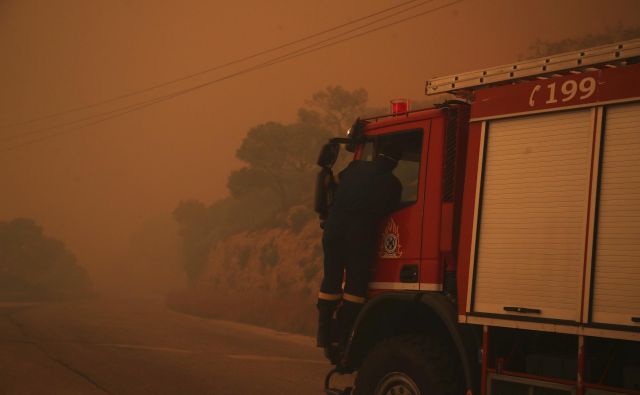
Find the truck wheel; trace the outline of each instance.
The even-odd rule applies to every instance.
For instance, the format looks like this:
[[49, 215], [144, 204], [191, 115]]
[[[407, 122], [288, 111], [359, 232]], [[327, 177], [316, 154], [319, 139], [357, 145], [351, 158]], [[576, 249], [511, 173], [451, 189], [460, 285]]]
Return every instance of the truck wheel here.
[[449, 351], [445, 343], [430, 337], [415, 335], [406, 335], [385, 340], [376, 346], [367, 356], [358, 372], [355, 383], [355, 395], [456, 395], [460, 394], [461, 380], [456, 380], [457, 367], [455, 354]]

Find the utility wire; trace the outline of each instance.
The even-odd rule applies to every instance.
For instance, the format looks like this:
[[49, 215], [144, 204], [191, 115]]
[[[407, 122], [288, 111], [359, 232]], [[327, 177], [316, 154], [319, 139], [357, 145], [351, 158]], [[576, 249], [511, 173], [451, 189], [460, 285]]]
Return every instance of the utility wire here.
[[3, 129], [30, 124], [43, 120], [57, 117], [71, 113], [93, 108], [164, 87], [208, 73], [214, 71], [253, 59], [260, 56], [303, 42], [340, 29], [355, 23], [386, 13], [390, 11], [418, 1], [419, 0], [409, 0], [399, 4], [332, 27], [267, 49], [256, 52], [252, 54], [193, 73], [164, 82], [107, 99], [89, 104], [41, 116], [28, 120], [0, 126]]
[[[344, 42], [411, 20], [437, 11], [444, 8], [460, 3], [465, 0], [455, 0], [448, 3], [422, 12], [348, 37], [320, 46], [314, 44], [268, 61], [259, 64], [207, 82], [150, 100], [98, 115], [103, 117], [89, 123], [31, 140], [12, 146], [0, 151], [0, 153], [17, 149], [23, 147], [89, 126], [100, 123], [155, 104], [169, 100], [176, 97], [231, 78], [277, 64]], [[429, 0], [424, 3], [432, 1], [433, 0]]]
[[[435, 0], [426, 0], [417, 4], [399, 11], [374, 20], [362, 25], [295, 50], [270, 60], [266, 61], [248, 69], [241, 70], [242, 74], [243, 72], [257, 70], [253, 67], [261, 68], [270, 65], [275, 61], [285, 60], [291, 56], [302, 53], [322, 44], [330, 42], [357, 31], [376, 24], [390, 18], [405, 13]], [[24, 137], [74, 125], [87, 121], [113, 114], [119, 113], [130, 108], [139, 108], [139, 106], [146, 104], [155, 104], [157, 99], [167, 97], [167, 98], [174, 97], [172, 93], [129, 105], [112, 110], [88, 116], [72, 121], [44, 127], [0, 138], [0, 142], [15, 140]], [[196, 88], [204, 87], [212, 83], [221, 82], [220, 78], [212, 81], [207, 82], [203, 85], [197, 85]], [[356, 37], [376, 31], [375, 30], [366, 31]], [[323, 45], [323, 48], [334, 44]], [[399, 23], [405, 21], [404, 19], [397, 22]], [[393, 23], [387, 26], [391, 26], [398, 23]], [[336, 44], [344, 41], [335, 41]], [[417, 14], [416, 18], [423, 14]], [[237, 75], [234, 72], [233, 76]], [[223, 80], [228, 78], [223, 77]], [[383, 28], [388, 25], [384, 25]]]

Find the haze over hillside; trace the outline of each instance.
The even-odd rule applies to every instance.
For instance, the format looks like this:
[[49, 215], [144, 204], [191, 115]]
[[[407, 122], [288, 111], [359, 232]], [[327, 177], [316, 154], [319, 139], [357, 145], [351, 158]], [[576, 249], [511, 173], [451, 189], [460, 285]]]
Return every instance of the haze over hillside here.
[[[95, 3], [76, 0], [44, 2], [12, 0], [0, 3], [0, 46], [9, 54], [0, 65], [0, 137], [0, 179], [4, 188], [0, 198], [0, 219], [30, 217], [68, 245], [100, 288], [138, 289], [148, 282], [151, 290], [182, 284], [183, 273], [164, 258], [177, 255], [176, 239], [168, 242], [167, 235], [176, 229], [169, 216], [180, 200], [194, 199], [210, 204], [228, 195], [227, 176], [243, 165], [234, 155], [246, 134], [254, 126], [271, 121], [289, 123], [296, 120], [296, 112], [313, 93], [330, 85], [367, 89], [370, 107], [384, 108], [391, 98], [407, 97], [415, 101], [422, 100], [425, 81], [429, 77], [505, 63], [536, 53], [530, 46], [538, 40], [551, 41], [637, 27], [640, 4], [635, 0], [545, 1], [528, 2], [466, 0], [355, 39], [281, 63], [233, 78], [167, 101], [76, 130], [48, 129], [215, 79], [241, 69], [238, 64], [136, 96], [56, 117], [24, 122], [112, 98], [190, 74], [401, 4], [381, 0], [321, 3], [274, 1], [160, 3], [146, 0]], [[155, 241], [136, 250], [138, 241], [153, 236]], [[419, 10], [448, 5], [438, 0]], [[29, 144], [34, 137], [46, 139]]]

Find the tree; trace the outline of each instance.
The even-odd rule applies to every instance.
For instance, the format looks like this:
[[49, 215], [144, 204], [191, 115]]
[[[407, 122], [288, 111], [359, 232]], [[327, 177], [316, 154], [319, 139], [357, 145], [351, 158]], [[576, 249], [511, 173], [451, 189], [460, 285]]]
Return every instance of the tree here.
[[179, 234], [182, 241], [182, 251], [184, 259], [184, 265], [185, 271], [190, 281], [194, 281], [201, 272], [206, 263], [211, 242], [209, 236], [210, 232], [210, 228], [207, 216], [207, 208], [202, 202], [192, 200], [181, 201], [173, 212], [173, 217], [180, 226]]
[[[312, 108], [320, 111], [317, 120], [321, 121], [322, 126], [329, 129], [332, 134], [342, 134], [351, 126], [355, 119], [365, 113], [368, 100], [368, 93], [365, 89], [361, 88], [349, 91], [340, 86], [328, 86], [328, 87], [313, 94], [311, 99], [307, 102]], [[308, 119], [309, 114], [303, 114], [298, 117]], [[301, 109], [301, 112], [310, 111], [306, 109]]]
[[289, 126], [274, 122], [270, 122], [251, 128], [236, 153], [237, 157], [249, 165], [231, 174], [228, 180], [228, 186], [233, 197], [239, 198], [247, 194], [256, 192], [267, 188], [279, 198], [282, 208], [286, 208], [291, 198], [286, 179], [291, 170], [291, 163], [296, 156], [290, 146], [293, 133]]
[[89, 287], [89, 280], [85, 270], [78, 265], [75, 257], [66, 247], [62, 241], [45, 236], [41, 227], [36, 224], [32, 219], [24, 218], [17, 218], [7, 222], [0, 221], [0, 289], [26, 294], [42, 296], [59, 296], [86, 292]]
[[327, 131], [317, 126], [299, 121], [288, 125], [272, 122], [256, 126], [250, 130], [236, 154], [238, 158], [244, 161], [248, 165], [230, 174], [228, 181], [228, 187], [233, 197], [240, 198], [249, 194], [256, 194], [266, 190], [277, 198], [280, 210], [285, 210], [293, 204], [302, 201], [312, 195], [310, 187], [317, 153], [320, 145], [331, 136]]
[[285, 215], [291, 207], [299, 205], [311, 205], [317, 168], [316, 161], [320, 148], [331, 137], [346, 130], [358, 116], [365, 112], [367, 93], [363, 88], [350, 91], [338, 86], [330, 86], [313, 95], [307, 106], [299, 109], [296, 121], [292, 123], [267, 122], [251, 128], [247, 133], [236, 153], [237, 158], [245, 162], [245, 166], [231, 173], [227, 182], [231, 196], [209, 206], [194, 200], [180, 202], [172, 216], [179, 223], [185, 270], [191, 282], [197, 279], [205, 267], [211, 250], [217, 242], [230, 234], [283, 224]]
[[339, 86], [330, 86], [325, 89], [314, 93], [308, 102], [309, 108], [299, 108], [297, 121], [291, 124], [270, 122], [251, 128], [237, 151], [236, 156], [248, 165], [232, 173], [228, 180], [228, 187], [233, 197], [238, 198], [252, 194], [269, 193], [276, 197], [279, 203], [279, 210], [283, 211], [310, 198], [312, 194], [316, 158], [320, 148], [330, 137], [347, 129], [359, 114], [364, 113], [368, 95], [363, 88], [349, 91]]
[[209, 206], [195, 200], [181, 201], [173, 212], [173, 218], [178, 223], [184, 269], [189, 281], [193, 282], [201, 275], [206, 266], [211, 249], [221, 240], [228, 235], [240, 232], [253, 230], [264, 226], [273, 219], [277, 202], [272, 198], [263, 194], [249, 194], [236, 198], [231, 197], [219, 200]]
[[555, 41], [538, 39], [530, 45], [529, 50], [533, 57], [540, 57], [592, 47], [635, 38], [640, 37], [640, 27], [633, 27], [629, 28], [619, 24], [613, 27], [608, 27], [602, 32], [594, 34], [588, 34], [583, 36], [567, 38]]

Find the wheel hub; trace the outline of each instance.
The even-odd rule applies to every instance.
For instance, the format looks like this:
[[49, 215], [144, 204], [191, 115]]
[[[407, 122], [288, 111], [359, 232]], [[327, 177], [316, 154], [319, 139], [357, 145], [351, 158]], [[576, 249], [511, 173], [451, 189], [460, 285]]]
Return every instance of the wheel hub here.
[[400, 372], [391, 372], [382, 379], [376, 388], [375, 395], [422, 395], [416, 383], [407, 374]]

